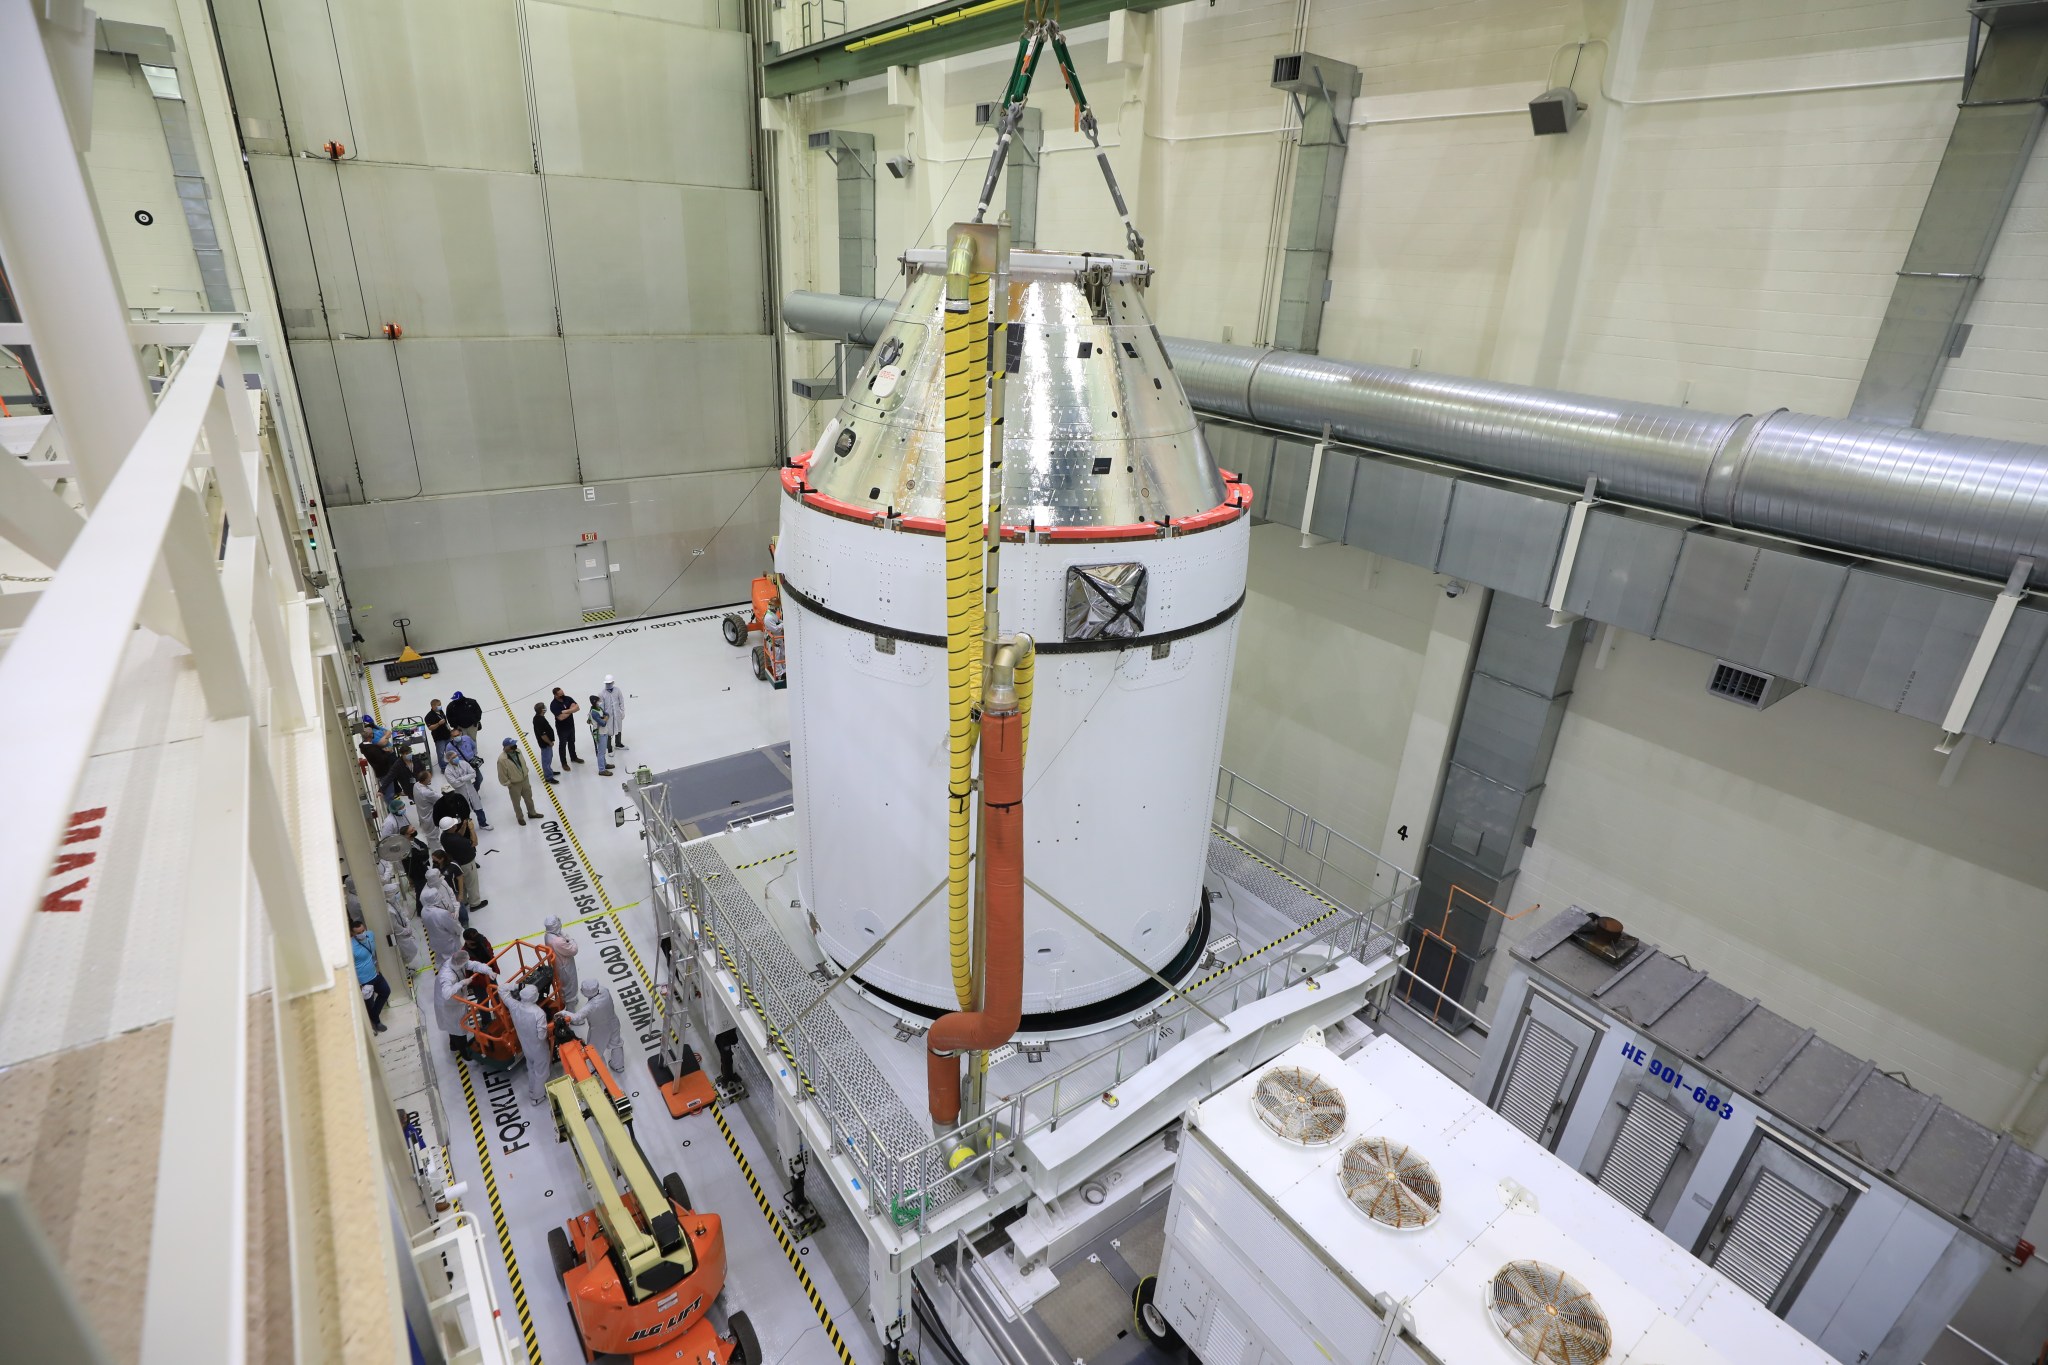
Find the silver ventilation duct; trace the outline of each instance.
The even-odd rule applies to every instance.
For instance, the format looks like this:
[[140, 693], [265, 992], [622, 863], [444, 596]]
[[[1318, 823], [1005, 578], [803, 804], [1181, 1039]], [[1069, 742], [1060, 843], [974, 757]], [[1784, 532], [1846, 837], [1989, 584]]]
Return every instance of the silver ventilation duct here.
[[1594, 476], [1604, 497], [1856, 552], [2004, 579], [2022, 556], [2036, 560], [2035, 581], [2048, 579], [2048, 448], [1776, 411], [1757, 418], [1542, 390], [1396, 368], [1172, 338], [1167, 348], [1196, 408], [1315, 436], [1325, 424], [1343, 441], [1407, 452], [1576, 490]]
[[[1424, 456], [1578, 492], [1592, 475], [1605, 498], [1848, 551], [2005, 580], [2022, 556], [2034, 560], [2033, 582], [2048, 583], [2048, 447], [1861, 423], [1781, 410], [1733, 416], [1180, 338], [1166, 338], [1167, 351], [1196, 410], [1316, 437], [1326, 426], [1343, 442]], [[798, 332], [864, 342], [876, 337], [892, 312], [887, 303], [796, 292], [785, 303], [785, 319]]]

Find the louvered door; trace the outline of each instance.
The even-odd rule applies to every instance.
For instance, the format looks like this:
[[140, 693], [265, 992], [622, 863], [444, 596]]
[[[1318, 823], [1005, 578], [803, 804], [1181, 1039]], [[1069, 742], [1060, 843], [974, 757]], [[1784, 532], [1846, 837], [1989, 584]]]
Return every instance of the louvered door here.
[[1773, 1136], [1760, 1132], [1751, 1155], [1725, 1201], [1723, 1215], [1713, 1224], [1700, 1254], [1707, 1263], [1782, 1316], [1801, 1284], [1805, 1270], [1824, 1243], [1853, 1196], [1849, 1185]]
[[1492, 1107], [1522, 1132], [1547, 1147], [1553, 1147], [1596, 1034], [1592, 1026], [1540, 995], [1532, 995], [1521, 1019], [1508, 1061], [1503, 1069]]
[[1595, 1182], [1635, 1213], [1645, 1217], [1673, 1167], [1682, 1148], [1689, 1125], [1678, 1109], [1655, 1095], [1642, 1092], [1631, 1103]]

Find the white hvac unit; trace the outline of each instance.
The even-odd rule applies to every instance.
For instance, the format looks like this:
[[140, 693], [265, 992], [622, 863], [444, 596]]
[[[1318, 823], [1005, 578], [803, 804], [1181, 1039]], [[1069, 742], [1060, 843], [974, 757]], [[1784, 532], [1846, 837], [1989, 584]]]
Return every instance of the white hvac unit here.
[[1383, 1036], [1346, 1060], [1308, 1041], [1193, 1109], [1181, 1149], [1154, 1306], [1206, 1365], [1283, 1365], [1323, 1359], [1346, 1365], [1735, 1365], [1824, 1365], [1830, 1358], [1726, 1277], [1713, 1271], [1398, 1043]]

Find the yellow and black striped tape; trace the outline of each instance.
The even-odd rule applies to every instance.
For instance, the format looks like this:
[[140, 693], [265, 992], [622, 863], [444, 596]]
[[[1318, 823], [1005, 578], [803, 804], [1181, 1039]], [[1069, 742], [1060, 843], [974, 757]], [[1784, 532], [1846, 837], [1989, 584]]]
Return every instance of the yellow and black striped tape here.
[[[854, 1365], [854, 1358], [801, 1259], [800, 1254], [788, 1237], [784, 1224], [773, 1208], [726, 1120], [714, 1102], [711, 1109], [731, 1152], [800, 1285], [804, 1290], [814, 1312], [843, 1365]], [[547, 789], [550, 801], [572, 846], [590, 878], [619, 938], [624, 944], [634, 967], [651, 999], [660, 1000], [654, 983], [638, 954], [632, 939], [620, 921], [618, 908], [613, 907], [593, 862], [582, 850], [579, 839], [553, 787], [549, 785]], [[478, 649], [477, 654], [506, 713], [517, 723], [504, 693], [482, 651]], [[514, 1291], [524, 1317], [524, 1298], [515, 1270], [513, 1274]], [[530, 764], [537, 762], [529, 746], [526, 734], [521, 731], [520, 741]], [[778, 1045], [795, 1068], [794, 1058], [778, 1039]], [[487, 1156], [485, 1162], [487, 1186], [491, 1183]], [[508, 1241], [506, 1248], [508, 1267], [512, 1263]], [[471, 1098], [473, 1121], [476, 1123], [474, 1102]], [[465, 1068], [464, 1081], [467, 1090], [468, 1080]], [[533, 1357], [536, 1365], [539, 1359], [536, 1351]], [[493, 1201], [495, 1206], [495, 1190], [492, 1186]], [[776, 857], [790, 856], [791, 851]], [[680, 1042], [671, 1031], [671, 1038]]]
[[845, 1365], [854, 1365], [854, 1357], [835, 1325], [830, 1312], [800, 1258], [800, 1253], [789, 1237], [783, 1222], [772, 1206], [765, 1190], [756, 1176], [735, 1135], [718, 1105], [713, 1103], [711, 1112], [760, 1209], [776, 1238], [834, 1349], [837, 1359]]
[[495, 1177], [487, 1136], [466, 1062], [457, 1057], [457, 1066], [461, 1079], [469, 1118], [475, 1139], [487, 1199], [492, 1215], [510, 1285], [515, 1310], [531, 1365], [541, 1365], [542, 1359], [537, 1335]]
[[747, 863], [734, 868], [734, 872], [746, 870], [763, 865], [767, 863], [794, 856], [796, 850], [792, 849]]

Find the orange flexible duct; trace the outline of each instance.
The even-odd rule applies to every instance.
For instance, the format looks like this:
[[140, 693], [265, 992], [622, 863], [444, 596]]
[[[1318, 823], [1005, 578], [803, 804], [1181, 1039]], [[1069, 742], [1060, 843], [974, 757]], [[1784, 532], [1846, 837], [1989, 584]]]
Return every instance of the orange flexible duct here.
[[983, 709], [980, 738], [984, 844], [982, 850], [987, 954], [983, 974], [982, 1008], [975, 1011], [949, 1013], [934, 1021], [927, 1036], [929, 1111], [940, 1129], [951, 1129], [960, 1119], [962, 1081], [959, 1053], [993, 1049], [1011, 1038], [1021, 1022], [1024, 918], [1023, 833], [1023, 720], [1013, 696]]

